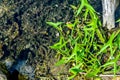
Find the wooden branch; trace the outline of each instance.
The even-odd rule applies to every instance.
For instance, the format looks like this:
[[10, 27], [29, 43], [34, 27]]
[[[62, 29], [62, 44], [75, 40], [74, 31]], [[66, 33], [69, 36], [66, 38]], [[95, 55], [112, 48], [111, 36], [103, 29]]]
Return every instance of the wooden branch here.
[[118, 6], [119, 2], [119, 0], [102, 0], [103, 14], [103, 27], [107, 27], [107, 29], [112, 30], [110, 29], [115, 28], [115, 17], [114, 16], [116, 15], [114, 15], [116, 7]]

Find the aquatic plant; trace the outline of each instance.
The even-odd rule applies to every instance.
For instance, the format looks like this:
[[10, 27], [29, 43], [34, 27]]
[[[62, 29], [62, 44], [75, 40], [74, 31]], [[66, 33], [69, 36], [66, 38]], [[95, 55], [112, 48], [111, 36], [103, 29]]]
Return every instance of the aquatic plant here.
[[80, 0], [80, 4], [77, 7], [73, 5], [70, 6], [73, 8], [74, 13], [74, 17], [71, 21], [65, 22], [55, 22], [57, 23], [51, 22], [46, 22], [51, 26], [52, 26], [59, 31], [59, 41], [50, 47], [52, 49], [56, 50], [57, 52], [57, 56], [61, 57], [60, 58], [60, 60], [55, 64], [58, 65], [66, 64], [70, 63], [71, 67], [70, 67], [69, 71], [71, 74], [69, 78], [70, 80], [79, 74], [83, 75], [86, 77], [93, 77], [97, 76], [101, 74], [113, 73], [114, 75], [115, 76], [118, 71], [119, 73], [120, 69], [120, 68], [118, 64], [117, 63], [120, 57], [120, 30], [117, 30], [111, 33], [105, 30], [102, 26], [101, 19], [100, 21], [99, 16], [92, 6], [89, 4], [87, 0]]

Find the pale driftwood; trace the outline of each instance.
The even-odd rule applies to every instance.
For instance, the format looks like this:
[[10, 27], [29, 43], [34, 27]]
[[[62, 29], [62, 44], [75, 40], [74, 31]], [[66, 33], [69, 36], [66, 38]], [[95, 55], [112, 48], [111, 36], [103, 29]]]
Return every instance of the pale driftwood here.
[[112, 30], [110, 29], [115, 28], [115, 21], [114, 16], [115, 10], [119, 3], [119, 0], [102, 0], [103, 14], [103, 27], [107, 27], [107, 29]]

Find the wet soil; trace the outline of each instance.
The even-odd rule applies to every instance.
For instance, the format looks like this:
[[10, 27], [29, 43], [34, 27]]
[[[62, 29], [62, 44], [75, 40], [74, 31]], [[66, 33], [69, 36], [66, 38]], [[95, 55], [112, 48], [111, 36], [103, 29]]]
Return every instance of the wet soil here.
[[[56, 52], [50, 49], [49, 46], [53, 44], [53, 43], [57, 41], [58, 37], [56, 37], [57, 31], [50, 26], [46, 25], [46, 21], [54, 21], [52, 22], [60, 21], [64, 21], [64, 22], [68, 21], [72, 18], [72, 14], [73, 14], [71, 7], [70, 9], [70, 4], [72, 4], [76, 5], [79, 1], [68, 0], [64, 1], [64, 0], [17, 0], [2, 0], [0, 3], [0, 51], [0, 58], [1, 64], [3, 64], [7, 67], [4, 69], [8, 72], [9, 76], [9, 80], [18, 80], [39, 80], [47, 78], [54, 79], [58, 79], [57, 75], [61, 79], [66, 80], [64, 76], [67, 76], [68, 69], [66, 68], [69, 66], [64, 65], [60, 67], [55, 67], [54, 65], [57, 60], [55, 57]], [[13, 77], [16, 76], [18, 77]]]

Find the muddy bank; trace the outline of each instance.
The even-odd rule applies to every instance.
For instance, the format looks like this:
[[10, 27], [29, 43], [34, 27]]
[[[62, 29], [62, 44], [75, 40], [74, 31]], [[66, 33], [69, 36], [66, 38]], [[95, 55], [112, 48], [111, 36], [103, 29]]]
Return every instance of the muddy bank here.
[[[28, 80], [33, 79], [38, 80], [43, 77], [47, 77], [54, 78], [53, 74], [54, 75], [56, 74], [56, 70], [58, 70], [61, 68], [56, 68], [55, 69], [54, 64], [57, 59], [54, 59], [55, 53], [56, 55], [55, 51], [52, 50], [48, 47], [52, 44], [57, 41], [56, 33], [55, 29], [51, 28], [50, 26], [46, 25], [46, 21], [69, 21], [72, 17], [73, 12], [69, 5], [72, 4], [76, 4], [79, 2], [70, 0], [69, 1], [57, 0], [25, 0], [21, 0], [17, 1], [13, 0], [2, 0], [0, 4], [0, 51], [0, 60], [6, 67], [6, 72], [7, 70], [11, 78], [15, 78], [15, 79], [12, 80], [17, 80], [18, 78], [21, 80]], [[16, 78], [12, 76], [17, 76]], [[25, 78], [23, 78], [19, 77], [21, 76]], [[64, 73], [66, 72], [61, 72]]]

